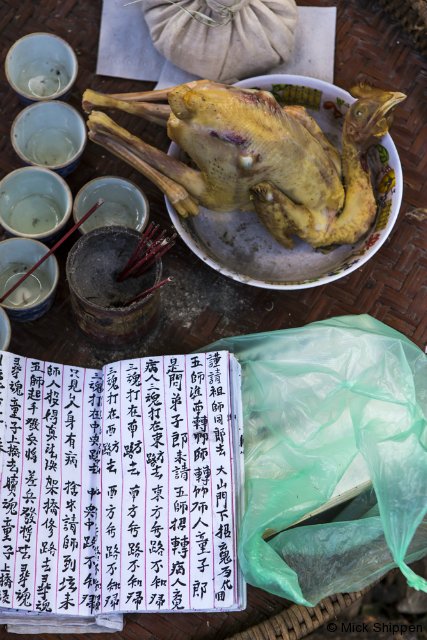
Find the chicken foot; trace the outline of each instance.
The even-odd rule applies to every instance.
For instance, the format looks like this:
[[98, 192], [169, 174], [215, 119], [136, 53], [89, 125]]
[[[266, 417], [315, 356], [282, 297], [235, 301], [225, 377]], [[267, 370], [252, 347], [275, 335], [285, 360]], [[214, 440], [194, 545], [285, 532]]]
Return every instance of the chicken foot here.
[[[375, 216], [377, 206], [369, 180], [367, 175], [367, 180], [352, 184], [347, 188], [345, 205], [341, 213], [337, 215], [335, 211], [325, 212], [318, 218], [315, 213], [302, 205], [294, 203], [287, 195], [268, 182], [261, 183], [252, 188], [255, 208], [259, 219], [274, 237], [283, 245], [289, 248], [293, 247], [292, 235], [297, 235], [314, 247], [325, 247], [336, 244], [351, 244], [355, 242], [369, 230]], [[323, 229], [318, 223], [320, 219], [324, 221]]]
[[89, 139], [105, 148], [131, 165], [156, 185], [167, 197], [181, 216], [197, 215], [199, 196], [204, 191], [205, 186], [200, 173], [158, 149], [148, 144], [121, 127], [105, 114], [94, 110], [88, 118]]

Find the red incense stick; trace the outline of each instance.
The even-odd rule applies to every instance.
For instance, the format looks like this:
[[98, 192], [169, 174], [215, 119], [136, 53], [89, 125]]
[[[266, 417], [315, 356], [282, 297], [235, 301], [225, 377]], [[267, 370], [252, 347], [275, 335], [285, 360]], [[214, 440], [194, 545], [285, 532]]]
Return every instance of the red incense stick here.
[[126, 304], [130, 305], [134, 303], [139, 301], [163, 286], [168, 283], [173, 281], [173, 277], [168, 277], [139, 294], [129, 302]]
[[51, 249], [43, 256], [5, 293], [0, 298], [0, 304], [24, 282], [47, 258], [51, 256], [58, 247], [82, 224], [105, 202], [100, 198], [74, 226], [55, 243]]

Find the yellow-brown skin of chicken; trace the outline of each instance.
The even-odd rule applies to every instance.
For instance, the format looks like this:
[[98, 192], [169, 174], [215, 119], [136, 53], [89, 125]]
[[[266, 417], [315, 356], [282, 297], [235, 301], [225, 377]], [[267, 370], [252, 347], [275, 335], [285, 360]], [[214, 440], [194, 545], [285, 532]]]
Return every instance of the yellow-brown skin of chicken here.
[[[383, 91], [369, 87], [356, 87], [352, 93], [357, 99], [346, 113], [343, 127], [341, 162], [338, 153], [327, 140], [318, 126], [303, 108], [282, 108], [269, 92], [235, 87], [202, 80], [158, 92], [160, 98], [167, 98], [169, 105], [159, 110], [159, 105], [144, 101], [144, 93], [140, 94], [140, 100], [124, 100], [87, 90], [84, 95], [83, 106], [89, 112], [94, 106], [119, 108], [136, 113], [154, 122], [167, 124], [168, 135], [191, 159], [198, 171], [148, 145], [120, 127], [103, 113], [93, 111], [88, 120], [89, 137], [134, 166], [161, 188], [181, 215], [196, 215], [199, 204], [217, 212], [233, 210], [247, 211], [255, 209], [261, 221], [277, 240], [290, 248], [295, 234], [315, 247], [354, 242], [369, 230], [376, 213], [376, 204], [369, 174], [362, 164], [362, 156], [371, 142], [387, 133], [394, 108], [406, 97], [400, 93]], [[156, 97], [156, 92], [150, 92], [149, 101]]]

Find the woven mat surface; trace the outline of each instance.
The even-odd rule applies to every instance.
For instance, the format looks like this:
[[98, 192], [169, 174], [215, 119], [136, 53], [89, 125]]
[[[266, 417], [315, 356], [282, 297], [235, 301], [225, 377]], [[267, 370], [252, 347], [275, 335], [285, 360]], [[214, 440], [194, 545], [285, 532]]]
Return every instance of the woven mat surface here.
[[379, 0], [381, 7], [389, 13], [402, 27], [410, 37], [413, 44], [423, 55], [427, 55], [427, 0]]
[[[347, 277], [328, 285], [294, 292], [279, 292], [259, 290], [226, 279], [203, 264], [180, 242], [169, 257], [173, 264], [179, 296], [169, 299], [160, 331], [147, 338], [146, 349], [156, 350], [176, 343], [190, 349], [222, 336], [299, 325], [328, 316], [351, 313], [369, 313], [404, 333], [421, 346], [427, 341], [427, 316], [425, 307], [426, 263], [426, 223], [419, 222], [406, 215], [413, 209], [426, 207], [427, 126], [425, 116], [427, 69], [424, 58], [416, 52], [403, 28], [376, 4], [367, 0], [338, 1], [335, 83], [345, 88], [360, 80], [367, 80], [375, 85], [403, 91], [409, 96], [396, 113], [392, 134], [402, 161], [404, 177], [404, 195], [399, 219], [388, 241], [368, 263]], [[80, 66], [78, 81], [72, 93], [71, 103], [79, 107], [82, 91], [87, 87], [113, 92], [143, 89], [145, 84], [95, 76], [96, 59], [101, 0], [82, 3], [72, 0], [46, 0], [42, 3], [20, 2], [17, 9], [12, 2], [0, 4], [1, 47], [3, 59], [15, 38], [30, 32], [45, 29], [63, 36], [75, 47]], [[126, 166], [93, 145], [88, 145], [81, 166], [68, 180], [74, 194], [86, 182], [100, 173], [124, 175], [139, 182], [149, 195], [152, 215], [166, 224], [168, 220], [161, 193]], [[2, 116], [0, 123], [0, 171], [4, 174], [20, 165], [9, 141], [10, 125], [21, 105], [5, 83], [2, 69], [0, 101]], [[66, 326], [66, 333], [60, 331], [55, 338], [57, 358], [67, 359], [67, 339], [80, 343], [72, 356], [84, 364], [96, 365], [104, 359], [81, 340], [75, 328]], [[35, 356], [44, 353], [37, 336], [56, 319], [51, 315], [30, 326], [16, 327], [11, 348], [24, 350], [30, 344]], [[125, 116], [120, 121], [149, 142], [165, 150], [169, 144], [161, 129]], [[59, 323], [68, 312], [68, 289], [59, 290], [55, 311]], [[317, 3], [309, 0], [306, 5]]]
[[[162, 318], [158, 327], [131, 355], [189, 351], [223, 336], [298, 326], [335, 315], [368, 313], [392, 326], [423, 348], [427, 340], [426, 288], [427, 282], [427, 224], [409, 216], [411, 210], [427, 208], [427, 131], [426, 112], [427, 64], [400, 23], [371, 0], [335, 0], [328, 3], [338, 8], [335, 71], [335, 83], [347, 89], [360, 80], [406, 93], [408, 98], [397, 110], [392, 132], [403, 165], [404, 195], [399, 219], [388, 241], [368, 263], [348, 276], [325, 286], [290, 292], [261, 290], [229, 280], [205, 265], [180, 241], [165, 259], [165, 270], [175, 276], [175, 285], [162, 300]], [[95, 76], [101, 0], [82, 2], [71, 0], [20, 1], [4, 0], [0, 4], [1, 53], [3, 61], [8, 49], [18, 37], [34, 31], [53, 31], [73, 44], [79, 60], [79, 76], [69, 102], [79, 108], [83, 90], [89, 86], [109, 93], [151, 88], [151, 85]], [[61, 279], [55, 305], [47, 315], [33, 323], [13, 324], [10, 350], [16, 353], [78, 365], [95, 366], [129, 355], [126, 351], [113, 353], [94, 346], [80, 334], [72, 318], [63, 266], [73, 238], [58, 253], [61, 269]], [[123, 639], [162, 640], [222, 639], [260, 622], [281, 610], [286, 604], [279, 598], [250, 588], [248, 610], [235, 614], [165, 616], [161, 615], [129, 616], [124, 632], [115, 636]], [[167, 226], [168, 218], [162, 195], [142, 177], [95, 145], [88, 145], [80, 167], [67, 179], [74, 194], [87, 181], [103, 173], [128, 177], [141, 185], [149, 197], [153, 219]], [[6, 83], [2, 66], [0, 80], [0, 176], [20, 166], [9, 140], [10, 124], [22, 107]], [[164, 131], [125, 115], [120, 121], [148, 142], [166, 150], [168, 146]], [[301, 4], [325, 6], [321, 0], [310, 0]]]

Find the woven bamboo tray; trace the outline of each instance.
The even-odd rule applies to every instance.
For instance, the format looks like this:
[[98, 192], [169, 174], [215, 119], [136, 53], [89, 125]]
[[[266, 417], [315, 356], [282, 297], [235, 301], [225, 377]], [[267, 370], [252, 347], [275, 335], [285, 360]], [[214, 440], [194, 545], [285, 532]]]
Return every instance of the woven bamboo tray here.
[[240, 633], [236, 634], [226, 640], [299, 640], [336, 617], [370, 590], [370, 586], [363, 590], [353, 593], [339, 594], [323, 599], [316, 607], [310, 608], [299, 605], [294, 605], [285, 609], [280, 613]]

